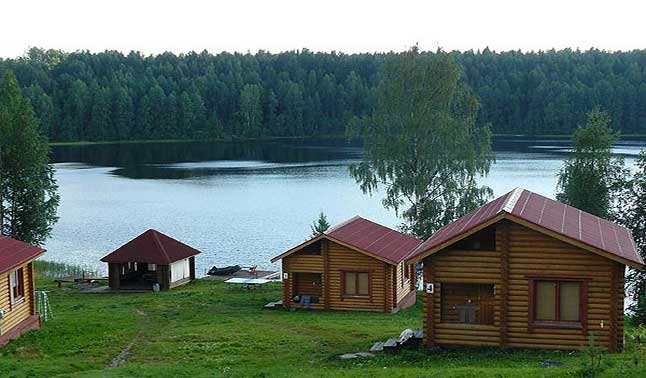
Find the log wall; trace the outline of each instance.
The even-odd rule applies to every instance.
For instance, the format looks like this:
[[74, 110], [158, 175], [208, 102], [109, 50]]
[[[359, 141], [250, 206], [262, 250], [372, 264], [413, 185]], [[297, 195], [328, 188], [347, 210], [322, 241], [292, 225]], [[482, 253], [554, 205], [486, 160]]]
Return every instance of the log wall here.
[[[298, 307], [299, 303], [294, 303], [292, 299], [296, 292], [294, 277], [294, 273], [320, 273], [322, 278], [322, 293], [319, 303], [310, 306], [314, 309], [351, 310], [391, 312], [396, 305], [396, 301], [403, 299], [406, 293], [410, 292], [410, 284], [405, 285], [401, 292], [394, 292], [395, 280], [400, 279], [395, 270], [391, 265], [331, 241], [323, 240], [321, 255], [301, 254], [297, 252], [283, 258], [283, 272], [288, 274], [288, 278], [283, 280], [283, 302], [285, 307]], [[368, 298], [357, 298], [344, 295], [343, 284], [343, 272], [368, 272], [370, 281], [370, 294]]]
[[34, 301], [34, 280], [32, 263], [30, 262], [18, 267], [24, 269], [23, 280], [24, 278], [24, 297], [19, 303], [11, 304], [10, 293], [10, 285], [9, 276], [10, 272], [5, 272], [0, 274], [0, 308], [6, 311], [4, 319], [0, 320], [0, 335], [4, 334], [15, 327], [20, 323], [35, 314]]
[[[576, 349], [586, 342], [589, 332], [594, 332], [597, 342], [612, 351], [620, 350], [623, 344], [623, 281], [625, 266], [613, 261], [523, 226], [504, 220], [491, 227], [496, 227], [496, 251], [468, 251], [445, 249], [424, 259], [424, 283], [434, 282], [435, 294], [424, 294], [424, 341], [426, 345], [507, 345], [520, 348], [533, 347], [553, 349]], [[573, 329], [540, 327], [530, 322], [530, 277], [583, 279], [587, 281], [587, 320], [582, 327]], [[479, 283], [495, 283], [494, 326], [454, 324], [444, 323], [441, 318], [441, 294], [443, 282]]]

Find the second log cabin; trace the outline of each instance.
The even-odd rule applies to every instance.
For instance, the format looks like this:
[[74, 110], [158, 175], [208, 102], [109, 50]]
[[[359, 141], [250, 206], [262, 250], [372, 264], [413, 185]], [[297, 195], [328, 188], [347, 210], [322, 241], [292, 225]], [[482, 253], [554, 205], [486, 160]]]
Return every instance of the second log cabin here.
[[416, 284], [414, 267], [406, 265], [405, 259], [422, 241], [360, 217], [354, 217], [303, 243], [273, 258], [272, 263], [282, 259], [283, 289], [283, 304], [286, 308], [299, 307], [326, 310], [352, 310], [386, 312], [394, 312], [414, 304], [416, 299]]
[[586, 342], [591, 333], [595, 334], [596, 342], [612, 352], [622, 350], [623, 344], [624, 275], [626, 265], [639, 269], [644, 266], [629, 229], [524, 189], [515, 189], [439, 230], [415, 250], [408, 259], [409, 263], [424, 262], [424, 310], [423, 329], [425, 345], [509, 346], [522, 348], [575, 349]]

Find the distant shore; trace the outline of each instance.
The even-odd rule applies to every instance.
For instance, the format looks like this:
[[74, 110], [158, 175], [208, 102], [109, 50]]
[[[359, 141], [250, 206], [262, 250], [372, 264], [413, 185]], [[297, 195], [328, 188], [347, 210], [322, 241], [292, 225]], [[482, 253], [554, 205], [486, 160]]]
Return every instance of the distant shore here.
[[292, 140], [319, 140], [342, 139], [346, 137], [340, 136], [318, 136], [316, 137], [274, 137], [252, 138], [217, 138], [195, 139], [160, 139], [126, 140], [102, 141], [84, 141], [62, 142], [50, 142], [49, 146], [76, 146], [99, 145], [122, 144], [162, 143], [184, 143], [207, 142], [240, 142], [269, 141]]
[[[327, 136], [305, 137], [274, 137], [252, 138], [222, 138], [200, 139], [166, 139], [134, 140], [98, 141], [49, 142], [49, 146], [79, 146], [100, 145], [123, 144], [161, 143], [184, 143], [207, 142], [253, 142], [291, 140], [333, 140], [348, 139], [344, 136], [340, 136], [328, 135]], [[564, 139], [568, 139], [573, 136], [568, 134], [557, 135], [541, 135], [519, 134], [493, 134], [493, 138], [503, 138], [507, 137], [520, 138], [541, 138]], [[640, 138], [646, 138], [646, 134], [621, 134], [621, 139]]]

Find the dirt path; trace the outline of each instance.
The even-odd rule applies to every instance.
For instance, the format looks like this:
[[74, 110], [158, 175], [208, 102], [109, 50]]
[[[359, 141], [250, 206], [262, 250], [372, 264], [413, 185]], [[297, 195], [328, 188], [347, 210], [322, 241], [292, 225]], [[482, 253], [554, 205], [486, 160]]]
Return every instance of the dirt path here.
[[[115, 357], [107, 367], [112, 368], [117, 367], [125, 363], [128, 356], [132, 348], [136, 343], [144, 330], [140, 330], [133, 338], [129, 344]], [[144, 323], [148, 323], [148, 317], [146, 313], [140, 310], [136, 310], [138, 315], [142, 316]]]

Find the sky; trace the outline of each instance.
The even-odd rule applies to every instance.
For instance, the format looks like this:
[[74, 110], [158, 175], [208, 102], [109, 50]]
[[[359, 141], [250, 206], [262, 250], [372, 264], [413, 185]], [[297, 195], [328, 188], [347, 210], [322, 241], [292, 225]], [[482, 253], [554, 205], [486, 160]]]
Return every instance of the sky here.
[[417, 43], [423, 50], [475, 50], [487, 47], [494, 50], [538, 50], [594, 47], [606, 50], [629, 50], [646, 48], [646, 1], [613, 0], [599, 1], [562, 0], [508, 1], [497, 0], [391, 1], [233, 0], [225, 1], [199, 0], [101, 0], [3, 0], [0, 4], [0, 57], [18, 57], [32, 46], [70, 51], [87, 50], [94, 52], [109, 50], [129, 51], [136, 50], [150, 55], [168, 51], [179, 53], [207, 50], [213, 53], [224, 51], [253, 52], [260, 50], [275, 52], [305, 48], [315, 51], [338, 51], [348, 53], [404, 50]]

